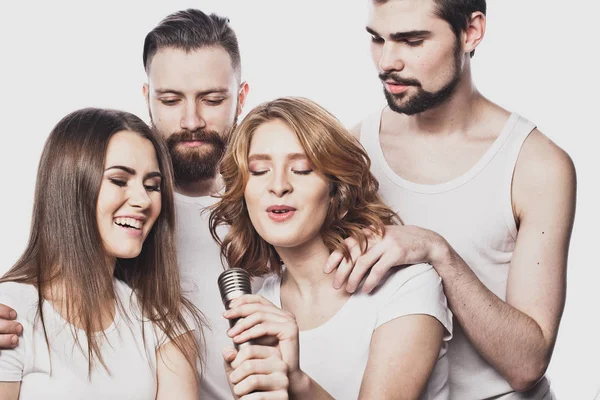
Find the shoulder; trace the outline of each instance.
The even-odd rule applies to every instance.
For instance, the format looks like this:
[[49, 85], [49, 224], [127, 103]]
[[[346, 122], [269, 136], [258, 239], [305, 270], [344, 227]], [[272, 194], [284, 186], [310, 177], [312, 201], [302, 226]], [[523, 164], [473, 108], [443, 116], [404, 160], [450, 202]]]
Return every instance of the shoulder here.
[[37, 309], [38, 301], [38, 290], [32, 285], [23, 283], [9, 282], [0, 283], [0, 303], [8, 306], [14, 309], [18, 314], [22, 314], [25, 311], [31, 309]]
[[576, 187], [576, 175], [575, 166], [570, 156], [561, 148], [537, 129], [534, 129], [524, 142], [518, 157], [513, 180], [513, 191], [515, 212], [518, 217], [527, 209], [529, 204], [536, 204], [542, 195], [546, 199], [556, 196], [562, 197], [569, 201], [574, 202]]
[[427, 285], [436, 286], [441, 283], [441, 278], [432, 266], [432, 265], [425, 263], [420, 263], [397, 269], [392, 269], [384, 281], [377, 290], [377, 294], [383, 297], [390, 296], [408, 285], [416, 283], [419, 285]]
[[447, 300], [444, 294], [440, 276], [430, 264], [422, 263], [401, 268], [391, 274], [374, 295], [380, 297], [377, 301], [378, 315], [377, 327], [388, 321], [402, 316], [419, 314], [430, 315], [439, 321], [446, 328], [445, 341], [450, 339], [452, 332], [452, 314], [447, 305]]

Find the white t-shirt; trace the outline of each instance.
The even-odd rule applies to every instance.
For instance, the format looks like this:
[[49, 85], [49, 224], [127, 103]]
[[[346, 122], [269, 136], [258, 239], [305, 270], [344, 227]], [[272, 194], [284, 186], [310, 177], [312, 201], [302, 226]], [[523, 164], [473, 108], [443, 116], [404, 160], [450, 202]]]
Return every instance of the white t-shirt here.
[[[164, 341], [164, 334], [155, 329], [150, 322], [142, 318], [137, 298], [124, 282], [114, 279], [114, 285], [116, 295], [123, 307], [117, 307], [113, 323], [105, 330], [106, 341], [100, 332], [95, 334], [101, 341], [100, 351], [111, 375], [98, 362], [88, 378], [87, 338], [84, 331], [76, 330], [83, 351], [75, 342], [70, 324], [63, 319], [46, 300], [42, 305], [50, 349], [49, 353], [39, 317], [36, 322], [38, 291], [33, 285], [9, 282], [0, 284], [0, 302], [14, 308], [18, 314], [17, 321], [25, 327], [17, 348], [0, 351], [0, 381], [21, 382], [20, 400], [55, 400], [70, 399], [100, 400], [111, 399], [155, 399], [157, 387], [156, 364], [156, 350]], [[141, 336], [143, 324], [146, 337]]]
[[[207, 399], [230, 400], [232, 397], [223, 366], [222, 349], [227, 346], [232, 346], [232, 340], [225, 334], [229, 327], [229, 322], [221, 315], [225, 311], [218, 288], [217, 281], [219, 274], [224, 271], [220, 256], [220, 248], [213, 239], [209, 230], [209, 213], [206, 208], [216, 203], [218, 199], [209, 196], [199, 197], [188, 197], [175, 192], [175, 201], [177, 221], [177, 246], [183, 290], [185, 295], [200, 309], [209, 324], [209, 328], [203, 330], [205, 338], [205, 366], [200, 387], [200, 399]], [[252, 291], [256, 292], [263, 280], [254, 278]], [[222, 238], [227, 231], [224, 227], [218, 232]]]
[[[418, 264], [390, 273], [385, 279], [378, 289], [369, 294], [358, 292], [352, 295], [337, 313], [325, 323], [316, 328], [299, 332], [300, 368], [337, 400], [358, 399], [362, 378], [367, 364], [372, 334], [379, 326], [393, 319], [412, 314], [424, 314], [433, 316], [445, 327], [446, 332], [436, 365], [423, 395], [421, 399], [436, 400], [449, 399], [447, 345], [452, 333], [452, 315], [448, 307], [439, 276], [429, 264]], [[280, 277], [270, 276], [264, 283], [259, 293], [280, 308]]]

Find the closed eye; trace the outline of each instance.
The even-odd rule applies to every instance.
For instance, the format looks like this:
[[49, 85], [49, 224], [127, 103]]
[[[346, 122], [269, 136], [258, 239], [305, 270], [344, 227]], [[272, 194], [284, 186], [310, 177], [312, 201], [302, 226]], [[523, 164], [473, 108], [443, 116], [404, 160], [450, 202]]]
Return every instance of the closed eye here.
[[160, 192], [161, 190], [160, 186], [158, 185], [144, 185], [144, 188], [149, 191], [154, 192]]
[[299, 170], [293, 171], [293, 172], [298, 175], [307, 175], [314, 171], [310, 169], [308, 170], [301, 170], [297, 171]]
[[268, 172], [268, 170], [254, 171], [251, 170], [249, 171], [251, 175], [255, 176], [259, 176], [263, 175]]
[[117, 186], [122, 187], [126, 186], [127, 182], [126, 181], [114, 178], [109, 178], [109, 181]]

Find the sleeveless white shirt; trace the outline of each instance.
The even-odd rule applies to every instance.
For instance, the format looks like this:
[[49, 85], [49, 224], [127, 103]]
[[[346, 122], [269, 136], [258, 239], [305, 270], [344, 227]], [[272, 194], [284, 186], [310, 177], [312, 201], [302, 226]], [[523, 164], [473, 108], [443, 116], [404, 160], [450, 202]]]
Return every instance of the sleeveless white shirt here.
[[[372, 172], [380, 183], [379, 192], [385, 202], [401, 217], [405, 224], [419, 226], [436, 232], [444, 237], [475, 273], [482, 283], [505, 302], [509, 268], [517, 238], [517, 228], [513, 214], [511, 200], [512, 177], [521, 146], [535, 125], [517, 114], [511, 114], [501, 133], [479, 161], [466, 173], [448, 182], [431, 185], [414, 183], [406, 180], [394, 173], [385, 159], [379, 140], [381, 110], [362, 121], [360, 140], [372, 161]], [[480, 356], [466, 337], [460, 325], [455, 320], [453, 337], [449, 345], [448, 354], [450, 365], [450, 385], [451, 399], [463, 400], [492, 398], [505, 400], [528, 399], [553, 399], [548, 381], [545, 377], [532, 389], [524, 393], [516, 393], [502, 376]]]

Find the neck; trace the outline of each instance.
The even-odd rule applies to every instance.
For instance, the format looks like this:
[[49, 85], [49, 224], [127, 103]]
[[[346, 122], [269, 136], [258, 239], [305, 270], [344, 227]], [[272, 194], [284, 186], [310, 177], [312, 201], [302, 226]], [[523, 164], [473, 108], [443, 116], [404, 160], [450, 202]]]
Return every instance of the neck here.
[[223, 188], [223, 184], [222, 179], [220, 174], [218, 174], [213, 178], [192, 182], [188, 182], [184, 183], [180, 182], [176, 183], [176, 192], [189, 197], [198, 197], [209, 196], [213, 195], [217, 193]]
[[489, 102], [477, 90], [472, 80], [470, 68], [467, 66], [464, 71], [460, 80], [456, 87], [454, 92], [446, 102], [436, 107], [421, 113], [407, 117], [401, 114], [394, 113], [393, 119], [406, 118], [408, 130], [421, 133], [443, 135], [450, 135], [457, 132], [468, 132], [470, 127], [476, 124], [478, 119], [477, 116], [482, 114]]
[[285, 265], [286, 271], [283, 277], [282, 286], [299, 293], [302, 298], [311, 297], [324, 289], [330, 291], [332, 287], [334, 275], [324, 273], [323, 268], [330, 254], [320, 236], [308, 244], [292, 248], [275, 248]]

